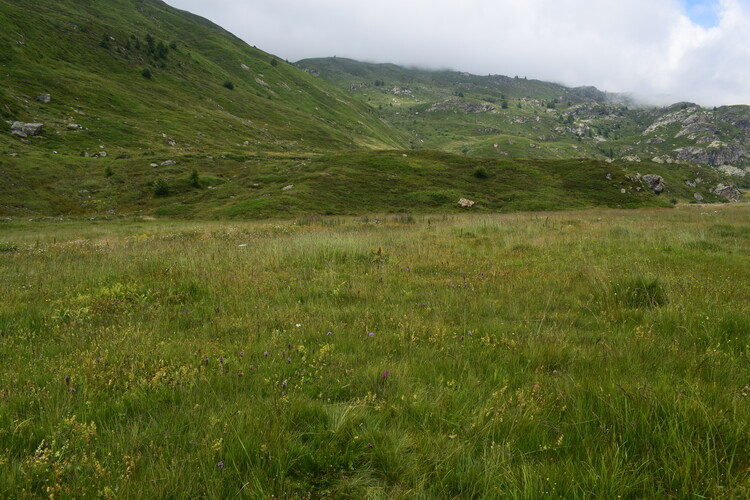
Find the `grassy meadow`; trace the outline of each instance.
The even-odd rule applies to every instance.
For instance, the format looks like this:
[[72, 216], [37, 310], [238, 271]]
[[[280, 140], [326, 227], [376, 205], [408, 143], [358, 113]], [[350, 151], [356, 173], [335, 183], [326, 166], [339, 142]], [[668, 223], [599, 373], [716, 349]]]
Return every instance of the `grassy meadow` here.
[[132, 221], [128, 222], [5, 222], [0, 224], [0, 497], [215, 498], [744, 498], [750, 495], [750, 346], [750, 228], [747, 205], [679, 206], [673, 209], [601, 210], [531, 214], [304, 218], [277, 222]]

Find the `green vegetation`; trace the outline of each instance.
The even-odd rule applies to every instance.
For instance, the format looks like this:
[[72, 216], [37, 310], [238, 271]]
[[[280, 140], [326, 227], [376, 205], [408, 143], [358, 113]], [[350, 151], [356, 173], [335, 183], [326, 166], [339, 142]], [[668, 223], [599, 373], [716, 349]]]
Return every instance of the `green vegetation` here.
[[[689, 103], [681, 103], [665, 108], [646, 107], [635, 104], [628, 96], [603, 92], [591, 87], [570, 88], [551, 83], [496, 75], [480, 76], [454, 71], [431, 71], [400, 67], [390, 64], [369, 64], [342, 58], [322, 58], [301, 60], [297, 65], [346, 91], [383, 115], [386, 120], [409, 135], [409, 146], [487, 157], [568, 159], [574, 157], [632, 159], [645, 162], [642, 168], [649, 169], [653, 160], [718, 166], [727, 165], [750, 167], [750, 155], [743, 153], [750, 148], [747, 123], [750, 111], [749, 106], [728, 106], [706, 110]], [[747, 177], [735, 177], [735, 182], [748, 183]]]
[[[699, 192], [708, 203], [721, 200], [710, 189], [722, 180], [712, 169], [655, 165], [648, 172], [663, 176], [667, 187], [661, 196], [652, 195], [645, 183], [635, 179], [642, 166], [620, 162], [610, 163], [594, 160], [518, 160], [466, 157], [431, 151], [362, 151], [303, 156], [256, 154], [236, 154], [171, 156], [143, 154], [130, 157], [126, 150], [110, 149], [107, 157], [69, 157], [51, 154], [31, 154], [0, 159], [5, 183], [0, 192], [0, 217], [74, 216], [110, 216], [140, 213], [197, 218], [248, 218], [299, 217], [307, 215], [355, 215], [371, 213], [454, 213], [464, 210], [457, 205], [461, 197], [476, 201], [473, 211], [486, 212], [607, 207], [671, 206], [671, 198], [681, 203], [695, 202], [694, 193]], [[705, 181], [693, 189], [685, 182], [700, 177]], [[192, 172], [201, 172], [197, 182]]]
[[2, 223], [4, 253], [0, 265], [5, 297], [0, 306], [0, 496], [110, 497], [389, 498], [745, 498], [750, 492], [748, 352], [750, 272], [747, 206], [679, 207], [674, 209], [468, 216], [307, 217], [285, 222]]
[[[8, 153], [53, 152], [73, 157], [100, 147], [126, 149], [130, 155], [143, 151], [184, 155], [208, 151], [326, 151], [404, 146], [402, 134], [382, 122], [367, 106], [352, 100], [346, 93], [288, 64], [269, 65], [274, 57], [248, 45], [207, 20], [173, 8], [158, 0], [89, 0], [82, 2], [47, 0], [36, 1], [33, 8], [13, 0], [0, 0], [0, 65], [3, 69], [0, 96], [0, 109], [7, 119], [45, 123], [45, 133], [25, 144], [4, 129], [0, 135], [0, 158]], [[43, 93], [51, 94], [50, 103], [38, 103], [33, 97]], [[223, 87], [228, 82], [235, 87], [231, 94]]]

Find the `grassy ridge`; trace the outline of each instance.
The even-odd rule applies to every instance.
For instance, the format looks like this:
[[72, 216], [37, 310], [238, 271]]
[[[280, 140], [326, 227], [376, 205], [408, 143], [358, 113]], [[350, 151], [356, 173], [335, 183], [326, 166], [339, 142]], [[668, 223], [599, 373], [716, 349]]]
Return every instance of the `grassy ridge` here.
[[[696, 191], [708, 201], [720, 200], [709, 190], [721, 180], [711, 170], [658, 165], [642, 171], [643, 165], [622, 163], [609, 164], [593, 160], [519, 160], [472, 158], [431, 151], [361, 151], [323, 155], [288, 155], [246, 154], [162, 156], [141, 155], [131, 158], [73, 158], [60, 155], [36, 154], [0, 158], [0, 175], [4, 180], [4, 189], [0, 190], [0, 216], [74, 215], [102, 216], [143, 214], [200, 218], [251, 218], [410, 212], [417, 213], [463, 211], [457, 203], [460, 198], [468, 198], [478, 203], [471, 211], [553, 210], [602, 206], [614, 207], [667, 206], [671, 202], [693, 202]], [[643, 183], [632, 181], [638, 172], [663, 175], [668, 190], [660, 196], [653, 196]], [[701, 177], [706, 181], [691, 189], [684, 181]], [[168, 160], [177, 161], [174, 165], [161, 165]], [[166, 191], [156, 193], [160, 182]]]
[[234, 497], [436, 498], [473, 497], [544, 498], [745, 497], [749, 487], [747, 336], [750, 332], [747, 208], [743, 206], [679, 207], [675, 210], [608, 211], [468, 217], [326, 219], [276, 223], [3, 224], [0, 267], [6, 297], [0, 304], [0, 496]]

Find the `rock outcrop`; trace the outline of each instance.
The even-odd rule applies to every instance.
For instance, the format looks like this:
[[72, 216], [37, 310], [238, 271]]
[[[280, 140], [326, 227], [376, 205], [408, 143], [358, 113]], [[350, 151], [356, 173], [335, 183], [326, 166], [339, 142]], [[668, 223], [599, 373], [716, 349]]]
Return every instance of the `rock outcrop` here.
[[471, 200], [465, 198], [461, 198], [458, 202], [459, 206], [466, 208], [470, 208], [474, 206], [475, 202]]
[[11, 125], [11, 134], [24, 138], [31, 136], [37, 136], [42, 133], [43, 125], [42, 123], [28, 123], [17, 121]]
[[714, 188], [713, 193], [725, 199], [732, 201], [739, 201], [741, 197], [741, 191], [734, 185], [728, 185], [720, 184]]
[[649, 188], [654, 194], [658, 195], [662, 193], [666, 187], [664, 183], [664, 179], [660, 176], [651, 174], [648, 174], [641, 177], [647, 184]]

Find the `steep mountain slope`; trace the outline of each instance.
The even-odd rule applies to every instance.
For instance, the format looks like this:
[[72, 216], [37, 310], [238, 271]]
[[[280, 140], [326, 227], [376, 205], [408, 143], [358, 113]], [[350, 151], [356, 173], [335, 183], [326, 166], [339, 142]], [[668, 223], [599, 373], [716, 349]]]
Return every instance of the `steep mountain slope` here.
[[650, 108], [635, 105], [627, 96], [602, 92], [592, 87], [568, 88], [561, 85], [522, 78], [491, 75], [480, 76], [448, 71], [428, 71], [385, 64], [371, 64], [339, 58], [301, 60], [297, 66], [345, 90], [382, 113], [391, 122], [411, 134], [410, 144], [414, 148], [438, 149], [477, 156], [523, 158], [562, 158], [581, 157], [664, 163], [700, 164], [722, 168], [725, 173], [744, 176], [750, 166], [750, 106], [737, 106], [705, 109], [690, 103], [681, 103], [665, 108]]
[[[397, 147], [402, 144], [399, 134], [383, 124], [371, 110], [344, 93], [278, 59], [248, 45], [207, 20], [173, 8], [158, 0], [0, 0], [0, 112], [6, 121], [44, 122], [43, 135], [28, 139], [34, 147], [63, 154], [97, 153], [101, 144], [111, 153], [129, 154], [133, 151], [195, 152], [204, 150], [325, 151], [358, 148]], [[9, 125], [0, 136], [0, 149], [19, 149], [18, 139], [9, 135]], [[51, 95], [48, 104], [34, 99], [41, 94]]]

